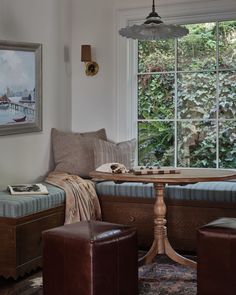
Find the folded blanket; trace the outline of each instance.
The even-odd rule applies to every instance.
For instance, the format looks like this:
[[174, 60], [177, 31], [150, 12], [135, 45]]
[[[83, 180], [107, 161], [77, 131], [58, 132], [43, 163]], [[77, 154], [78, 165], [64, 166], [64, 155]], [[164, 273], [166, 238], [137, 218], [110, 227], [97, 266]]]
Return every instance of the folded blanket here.
[[95, 190], [94, 183], [89, 180], [85, 180], [80, 177], [76, 175], [71, 175], [66, 173], [56, 172], [51, 172], [47, 177], [45, 181], [50, 184], [57, 186], [61, 188], [65, 191], [66, 195], [65, 223], [68, 224], [84, 220], [101, 220], [101, 210], [98, 198]]

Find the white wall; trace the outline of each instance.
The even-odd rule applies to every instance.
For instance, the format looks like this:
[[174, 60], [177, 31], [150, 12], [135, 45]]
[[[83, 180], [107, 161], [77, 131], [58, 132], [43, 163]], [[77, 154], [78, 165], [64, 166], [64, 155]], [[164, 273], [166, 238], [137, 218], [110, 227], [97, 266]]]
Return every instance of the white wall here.
[[[112, 0], [72, 0], [72, 90], [72, 129], [81, 131], [94, 130], [105, 127], [110, 136], [114, 135], [115, 129], [115, 124], [114, 120], [115, 112], [114, 108], [115, 100], [115, 52], [114, 48], [115, 44], [114, 28], [115, 22], [115, 18], [113, 14], [113, 4]], [[93, 77], [86, 76], [84, 72], [84, 65], [81, 61], [81, 44], [88, 44], [92, 45], [92, 59], [98, 63], [100, 68], [98, 74]]]
[[43, 44], [43, 131], [34, 133], [4, 136], [0, 136], [0, 186], [11, 183], [21, 183], [34, 181], [44, 175], [48, 171], [50, 163], [50, 131], [52, 127], [56, 127], [60, 129], [70, 129], [71, 119], [70, 113], [71, 107], [70, 82], [70, 68], [69, 63], [64, 64], [64, 45], [70, 46], [70, 0], [0, 0], [0, 40], [8, 40], [24, 42], [34, 42]]

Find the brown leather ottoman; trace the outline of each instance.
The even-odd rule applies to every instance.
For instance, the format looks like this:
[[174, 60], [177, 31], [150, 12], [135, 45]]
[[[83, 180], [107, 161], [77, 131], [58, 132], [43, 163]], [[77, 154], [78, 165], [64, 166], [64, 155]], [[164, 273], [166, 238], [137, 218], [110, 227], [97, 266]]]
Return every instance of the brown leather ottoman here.
[[235, 274], [236, 268], [236, 218], [220, 218], [198, 229], [197, 236], [197, 254], [198, 258], [197, 273], [197, 283], [198, 295], [236, 295], [236, 278]]
[[43, 232], [43, 285], [44, 295], [134, 295], [138, 294], [138, 259], [137, 238], [135, 229], [127, 226], [96, 221], [85, 221], [63, 226], [48, 230]]

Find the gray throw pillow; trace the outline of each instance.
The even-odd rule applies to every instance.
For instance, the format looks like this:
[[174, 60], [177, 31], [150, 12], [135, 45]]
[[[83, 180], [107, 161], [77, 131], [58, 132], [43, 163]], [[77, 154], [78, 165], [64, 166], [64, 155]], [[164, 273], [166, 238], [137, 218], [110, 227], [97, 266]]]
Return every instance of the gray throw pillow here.
[[103, 164], [110, 163], [114, 162], [123, 164], [128, 169], [133, 168], [134, 164], [135, 156], [135, 151], [136, 141], [137, 140], [133, 139], [131, 140], [122, 142], [115, 144], [117, 143], [107, 142], [109, 141], [99, 140], [95, 141], [94, 146], [94, 148], [95, 168], [97, 168]]
[[53, 128], [51, 133], [52, 143], [55, 165], [55, 171], [68, 172], [66, 173], [78, 175], [85, 178], [88, 178], [91, 171], [95, 170], [94, 155], [93, 149], [94, 147], [94, 142], [99, 139], [107, 140], [106, 133], [105, 129], [101, 129], [97, 131], [84, 133], [64, 132], [59, 131]]

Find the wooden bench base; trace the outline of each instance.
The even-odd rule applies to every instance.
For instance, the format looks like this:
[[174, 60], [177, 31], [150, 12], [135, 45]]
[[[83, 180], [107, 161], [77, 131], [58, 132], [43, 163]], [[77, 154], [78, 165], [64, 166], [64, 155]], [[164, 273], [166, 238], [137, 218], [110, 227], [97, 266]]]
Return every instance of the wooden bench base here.
[[[42, 245], [41, 234], [44, 230], [63, 225], [64, 223], [64, 205], [21, 218], [6, 218], [0, 217], [0, 234], [1, 238], [0, 253], [0, 276], [17, 278], [32, 270], [42, 266]], [[236, 217], [236, 204], [199, 201], [166, 201], [167, 207], [167, 218], [168, 222], [167, 226], [169, 241], [175, 250], [196, 252], [196, 229], [201, 226], [208, 223], [213, 220], [222, 217]], [[154, 199], [150, 199], [126, 197], [99, 196], [99, 197], [102, 210], [103, 220], [108, 222], [131, 225], [136, 227], [138, 231], [138, 243], [140, 249], [149, 249], [153, 240], [153, 209]]]
[[0, 217], [0, 234], [1, 238], [0, 253], [0, 275], [6, 278], [12, 277], [12, 278], [16, 279], [28, 272], [42, 266], [42, 239], [41, 234], [44, 230], [59, 226], [64, 224], [64, 205], [58, 207], [20, 218], [10, 218]]
[[[167, 227], [169, 240], [174, 249], [182, 251], [196, 252], [196, 229], [201, 226], [208, 223], [213, 220], [222, 217], [236, 217], [236, 204], [202, 201], [170, 201], [166, 200], [167, 210]], [[138, 242], [140, 248], [149, 249], [153, 240], [153, 211], [154, 199], [150, 199], [126, 197], [99, 196], [99, 197], [102, 209], [103, 220], [108, 222], [119, 223], [135, 226], [138, 231]]]

